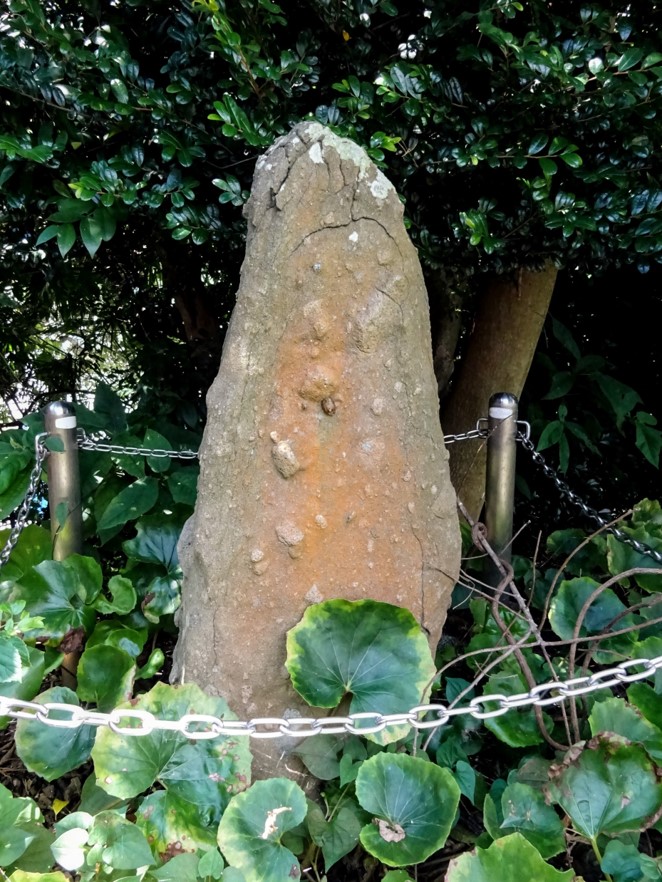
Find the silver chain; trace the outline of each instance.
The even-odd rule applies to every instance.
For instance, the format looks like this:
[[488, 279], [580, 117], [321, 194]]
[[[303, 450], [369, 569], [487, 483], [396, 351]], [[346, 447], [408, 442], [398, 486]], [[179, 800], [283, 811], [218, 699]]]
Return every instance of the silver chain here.
[[186, 449], [180, 450], [170, 450], [162, 448], [150, 448], [118, 445], [91, 438], [84, 430], [79, 428], [77, 432], [78, 449], [83, 450], [131, 456], [142, 456], [160, 458], [172, 458], [184, 460], [194, 460], [198, 458], [198, 451]]
[[533, 460], [548, 478], [555, 484], [561, 495], [583, 512], [585, 516], [613, 535], [619, 541], [632, 547], [640, 554], [646, 555], [662, 565], [662, 553], [651, 548], [640, 541], [630, 536], [621, 528], [614, 526], [608, 526], [608, 521], [596, 510], [588, 505], [560, 478], [555, 470], [550, 467], [543, 457], [536, 449], [530, 439], [518, 432], [518, 440], [529, 452]]
[[211, 715], [191, 713], [175, 720], [160, 719], [149, 712], [134, 708], [117, 708], [108, 713], [88, 710], [77, 705], [27, 701], [0, 696], [0, 715], [16, 719], [33, 720], [57, 728], [77, 729], [85, 725], [108, 728], [116, 734], [130, 736], [145, 736], [154, 731], [174, 731], [193, 741], [212, 739], [221, 736], [246, 736], [258, 739], [266, 739], [282, 737], [303, 738], [324, 734], [368, 735], [381, 732], [387, 728], [406, 725], [417, 730], [439, 729], [456, 716], [469, 716], [479, 721], [500, 716], [511, 710], [534, 706], [545, 707], [579, 696], [645, 679], [662, 667], [662, 655], [651, 659], [629, 659], [614, 667], [591, 674], [562, 681], [550, 681], [535, 686], [528, 692], [513, 694], [483, 694], [472, 699], [468, 705], [457, 707], [434, 703], [418, 705], [405, 712], [390, 714], [366, 711], [336, 717], [306, 718], [261, 717], [246, 721], [230, 720]]
[[27, 523], [30, 508], [39, 488], [43, 463], [48, 453], [47, 449], [42, 442], [47, 437], [47, 433], [40, 433], [35, 436], [34, 446], [35, 452], [35, 462], [31, 472], [27, 489], [21, 505], [18, 509], [14, 523], [6, 543], [0, 554], [0, 568], [6, 564], [19, 539], [21, 533]]
[[444, 435], [444, 443], [447, 445], [467, 440], [472, 440], [480, 438], [487, 438], [488, 434], [486, 429], [477, 424], [476, 428], [462, 433]]

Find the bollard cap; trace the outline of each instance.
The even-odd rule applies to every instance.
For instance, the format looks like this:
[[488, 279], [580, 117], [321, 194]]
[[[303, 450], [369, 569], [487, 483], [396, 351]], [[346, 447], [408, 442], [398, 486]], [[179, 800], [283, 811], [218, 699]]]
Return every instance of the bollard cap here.
[[63, 401], [58, 401], [47, 404], [43, 411], [47, 429], [72, 429], [76, 428], [77, 424], [74, 405], [69, 402]]

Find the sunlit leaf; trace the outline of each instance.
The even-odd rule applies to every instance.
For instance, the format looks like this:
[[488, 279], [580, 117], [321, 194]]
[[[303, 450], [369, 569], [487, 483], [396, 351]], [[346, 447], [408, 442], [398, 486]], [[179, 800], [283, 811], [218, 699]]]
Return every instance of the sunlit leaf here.
[[[287, 634], [287, 666], [294, 688], [311, 706], [336, 707], [347, 693], [352, 694], [350, 712], [374, 711], [384, 713], [394, 713], [422, 702], [428, 694], [435, 669], [426, 637], [416, 619], [407, 610], [388, 604], [370, 600], [360, 601], [331, 600], [308, 607], [301, 622]], [[369, 739], [384, 744], [401, 738], [408, 731], [406, 727], [390, 727], [381, 733], [366, 735]]]

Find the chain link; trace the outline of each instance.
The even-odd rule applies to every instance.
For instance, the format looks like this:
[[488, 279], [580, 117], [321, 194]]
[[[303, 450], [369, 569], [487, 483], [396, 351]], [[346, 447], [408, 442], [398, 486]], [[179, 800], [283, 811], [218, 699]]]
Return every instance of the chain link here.
[[159, 458], [172, 458], [184, 460], [193, 460], [198, 459], [198, 451], [186, 449], [180, 450], [170, 450], [162, 448], [149, 448], [119, 445], [94, 439], [87, 435], [84, 429], [78, 428], [77, 433], [78, 448], [82, 450], [119, 455], [152, 457]]
[[542, 471], [556, 486], [561, 495], [583, 512], [585, 516], [614, 536], [619, 541], [632, 547], [640, 554], [645, 555], [662, 565], [662, 553], [629, 536], [623, 529], [615, 526], [608, 526], [608, 521], [598, 511], [591, 507], [574, 492], [558, 475], [548, 464], [543, 457], [536, 449], [531, 440], [522, 433], [518, 433], [518, 440], [529, 453], [536, 464]]
[[406, 726], [421, 731], [443, 727], [455, 716], [468, 716], [480, 720], [498, 717], [512, 710], [528, 707], [546, 707], [581, 695], [636, 682], [652, 675], [662, 667], [662, 655], [649, 659], [629, 659], [614, 667], [565, 681], [551, 681], [534, 686], [529, 692], [506, 695], [500, 693], [477, 696], [465, 706], [455, 707], [434, 703], [419, 705], [405, 712], [389, 714], [368, 711], [353, 713], [341, 717], [305, 718], [261, 717], [246, 721], [230, 720], [206, 714], [187, 714], [176, 720], [159, 719], [149, 712], [134, 708], [117, 708], [108, 713], [87, 710], [77, 705], [27, 701], [0, 696], [0, 717], [37, 721], [52, 727], [74, 729], [86, 725], [98, 727], [103, 726], [122, 736], [146, 736], [155, 731], [174, 731], [192, 741], [213, 739], [222, 736], [245, 736], [257, 739], [269, 739], [282, 737], [305, 738], [322, 734], [363, 735], [378, 733], [387, 728]]
[[31, 472], [27, 489], [21, 505], [18, 509], [14, 523], [6, 543], [0, 554], [0, 568], [6, 564], [19, 539], [21, 532], [27, 524], [30, 508], [37, 494], [40, 482], [43, 463], [48, 453], [42, 441], [47, 437], [47, 433], [40, 433], [35, 436], [34, 446], [35, 452], [35, 462]]
[[462, 433], [444, 435], [444, 442], [447, 445], [467, 440], [471, 440], [488, 437], [487, 429], [480, 426], [480, 420], [475, 429]]

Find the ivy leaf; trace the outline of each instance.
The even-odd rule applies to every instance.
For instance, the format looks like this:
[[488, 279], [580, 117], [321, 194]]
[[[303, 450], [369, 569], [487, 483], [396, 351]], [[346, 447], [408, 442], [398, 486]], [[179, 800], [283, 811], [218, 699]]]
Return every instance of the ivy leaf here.
[[362, 844], [367, 851], [388, 866], [405, 866], [421, 862], [443, 846], [453, 825], [460, 797], [460, 790], [451, 773], [427, 760], [402, 754], [380, 753], [363, 762], [356, 779], [356, 795], [361, 807], [374, 816], [373, 822], [362, 829], [360, 838]]
[[303, 761], [307, 769], [317, 778], [321, 780], [331, 780], [339, 776], [340, 766], [338, 755], [345, 739], [341, 736], [322, 734], [315, 737], [305, 739], [301, 745], [294, 751]]
[[574, 882], [576, 878], [573, 870], [559, 871], [545, 862], [536, 848], [532, 845], [519, 833], [514, 833], [509, 836], [497, 840], [486, 849], [477, 848], [472, 852], [465, 853], [451, 861], [445, 878], [445, 882], [519, 882]]
[[188, 467], [187, 468], [179, 469], [170, 473], [167, 479], [168, 488], [175, 502], [193, 507], [195, 503], [197, 495], [197, 486], [199, 474], [199, 468]]
[[[425, 701], [435, 670], [427, 641], [417, 621], [409, 611], [386, 603], [369, 600], [353, 602], [339, 599], [308, 606], [300, 623], [287, 633], [287, 666], [295, 690], [312, 706], [329, 708], [337, 706], [346, 694], [352, 693], [350, 713], [369, 711], [394, 713]], [[365, 735], [368, 739], [385, 745], [407, 734], [408, 726], [391, 728], [380, 733]]]
[[659, 468], [660, 455], [662, 448], [662, 432], [658, 429], [653, 427], [657, 425], [657, 421], [653, 415], [642, 411], [638, 411], [635, 418], [636, 436], [636, 445], [646, 458], [655, 468]]
[[85, 602], [93, 599], [101, 587], [101, 569], [93, 559], [77, 555], [73, 555], [63, 561], [44, 561], [22, 576], [15, 590], [16, 598], [23, 600], [33, 616], [41, 617], [44, 623], [41, 627], [30, 632], [30, 637], [63, 638], [69, 631], [82, 627], [86, 632], [91, 630], [94, 620], [94, 610]]
[[300, 878], [301, 872], [297, 858], [279, 842], [283, 834], [303, 822], [307, 812], [306, 798], [302, 790], [292, 781], [280, 777], [256, 782], [249, 790], [234, 797], [223, 814], [218, 830], [218, 845], [226, 860], [242, 872], [247, 882], [291, 882]]

